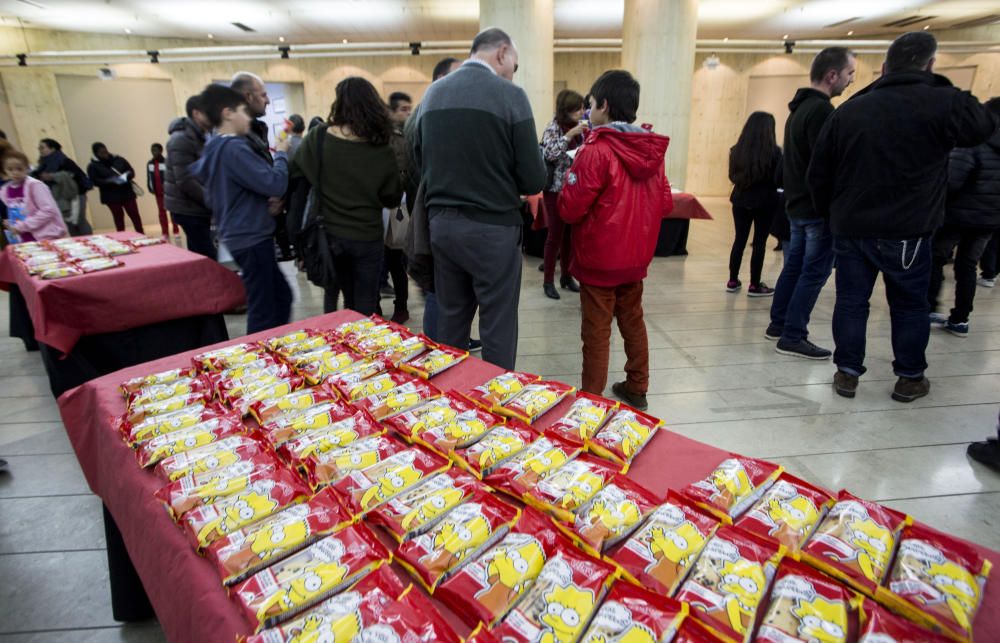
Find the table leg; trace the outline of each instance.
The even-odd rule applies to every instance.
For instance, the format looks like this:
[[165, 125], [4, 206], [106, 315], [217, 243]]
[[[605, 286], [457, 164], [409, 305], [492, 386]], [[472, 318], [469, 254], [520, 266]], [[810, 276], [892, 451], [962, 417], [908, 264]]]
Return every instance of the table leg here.
[[126, 549], [120, 532], [106, 506], [102, 505], [106, 538], [109, 575], [112, 603], [113, 618], [117, 621], [126, 622], [142, 621], [154, 617], [154, 611]]

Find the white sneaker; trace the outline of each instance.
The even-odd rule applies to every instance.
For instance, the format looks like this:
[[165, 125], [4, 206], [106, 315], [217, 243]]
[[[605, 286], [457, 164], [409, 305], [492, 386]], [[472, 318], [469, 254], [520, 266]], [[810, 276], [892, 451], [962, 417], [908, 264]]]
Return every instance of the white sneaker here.
[[996, 278], [990, 278], [978, 277], [977, 280], [977, 284], [982, 287], [991, 288], [995, 287], [996, 283]]

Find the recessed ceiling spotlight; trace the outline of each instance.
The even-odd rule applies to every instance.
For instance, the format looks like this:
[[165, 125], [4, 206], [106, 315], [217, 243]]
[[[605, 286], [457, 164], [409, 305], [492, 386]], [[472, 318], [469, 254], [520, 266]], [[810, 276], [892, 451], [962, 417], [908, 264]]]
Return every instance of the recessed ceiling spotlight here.
[[724, 42], [728, 42], [729, 40], [729, 38], [728, 37], [724, 37], [723, 40]]
[[930, 25], [926, 25], [923, 29], [925, 30], [929, 30], [930, 29]]
[[348, 44], [349, 42], [349, 40], [345, 38], [345, 39], [342, 40], [343, 45], [344, 44]]
[[278, 40], [283, 43], [284, 41], [285, 43], [285, 37], [283, 36], [279, 36]]
[[851, 36], [855, 33], [853, 32], [855, 31], [851, 30], [847, 32], [847, 36]]
[[784, 40], [787, 40], [789, 38], [789, 34], [784, 34], [783, 37]]
[[133, 31], [129, 28], [124, 28], [124, 32], [127, 34], [131, 34], [132, 32]]
[[210, 39], [214, 39], [214, 35], [210, 33], [206, 36]]

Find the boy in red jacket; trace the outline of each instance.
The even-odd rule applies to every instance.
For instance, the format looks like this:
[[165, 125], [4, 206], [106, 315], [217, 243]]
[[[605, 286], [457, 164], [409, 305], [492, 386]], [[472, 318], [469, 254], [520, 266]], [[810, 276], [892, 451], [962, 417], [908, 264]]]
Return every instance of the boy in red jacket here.
[[591, 131], [568, 173], [558, 203], [559, 217], [573, 226], [570, 272], [581, 284], [583, 360], [582, 390], [602, 396], [607, 381], [612, 318], [617, 318], [626, 353], [626, 380], [612, 385], [614, 395], [642, 411], [648, 407], [646, 397], [649, 375], [648, 343], [642, 308], [643, 280], [653, 256], [662, 218], [672, 210], [672, 197], [663, 165], [669, 139], [634, 124], [639, 101], [639, 84], [626, 70], [606, 71], [591, 87]]

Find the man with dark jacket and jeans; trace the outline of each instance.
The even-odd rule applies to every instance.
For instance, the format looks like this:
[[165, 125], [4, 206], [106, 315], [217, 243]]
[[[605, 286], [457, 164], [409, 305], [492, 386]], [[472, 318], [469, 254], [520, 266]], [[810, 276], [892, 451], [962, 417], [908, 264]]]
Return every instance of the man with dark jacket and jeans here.
[[859, 377], [864, 373], [865, 341], [869, 302], [878, 274], [882, 273], [892, 321], [893, 370], [898, 379], [891, 397], [907, 403], [930, 393], [925, 352], [929, 336], [927, 295], [931, 274], [930, 236], [944, 219], [948, 156], [953, 148], [975, 146], [993, 136], [998, 122], [970, 93], [957, 90], [946, 78], [932, 73], [937, 41], [927, 32], [912, 32], [895, 39], [888, 51], [881, 78], [850, 99], [827, 120], [817, 142], [807, 176], [817, 214], [830, 218], [837, 266], [833, 330], [837, 371], [833, 380], [836, 392], [845, 397], [855, 397]]
[[186, 104], [187, 117], [177, 118], [169, 124], [168, 131], [170, 136], [166, 145], [167, 153], [164, 185], [166, 209], [170, 211], [173, 219], [185, 232], [188, 250], [216, 260], [217, 253], [211, 230], [212, 212], [206, 202], [203, 186], [191, 172], [191, 167], [202, 155], [207, 134], [212, 127], [200, 106], [198, 95], [189, 98]]
[[424, 185], [434, 263], [436, 293], [440, 310], [439, 337], [443, 343], [460, 347], [469, 346], [471, 326], [478, 303], [484, 360], [511, 370], [516, 361], [519, 295], [522, 266], [520, 196], [541, 191], [546, 177], [530, 105], [524, 90], [510, 82], [518, 66], [518, 53], [508, 34], [494, 27], [478, 34], [472, 43], [471, 56], [459, 69], [431, 85], [415, 115], [409, 142]]
[[790, 114], [785, 124], [783, 166], [785, 206], [790, 226], [790, 239], [784, 246], [784, 265], [776, 285], [771, 310], [771, 321], [765, 333], [766, 339], [777, 340], [776, 351], [781, 354], [813, 359], [827, 359], [832, 352], [808, 341], [808, 323], [813, 308], [832, 270], [833, 262], [833, 245], [828, 221], [816, 214], [806, 183], [806, 173], [815, 143], [823, 126], [834, 109], [829, 99], [841, 95], [853, 80], [855, 73], [855, 56], [843, 46], [823, 49], [813, 60], [810, 72], [811, 87], [799, 89], [789, 104]]

